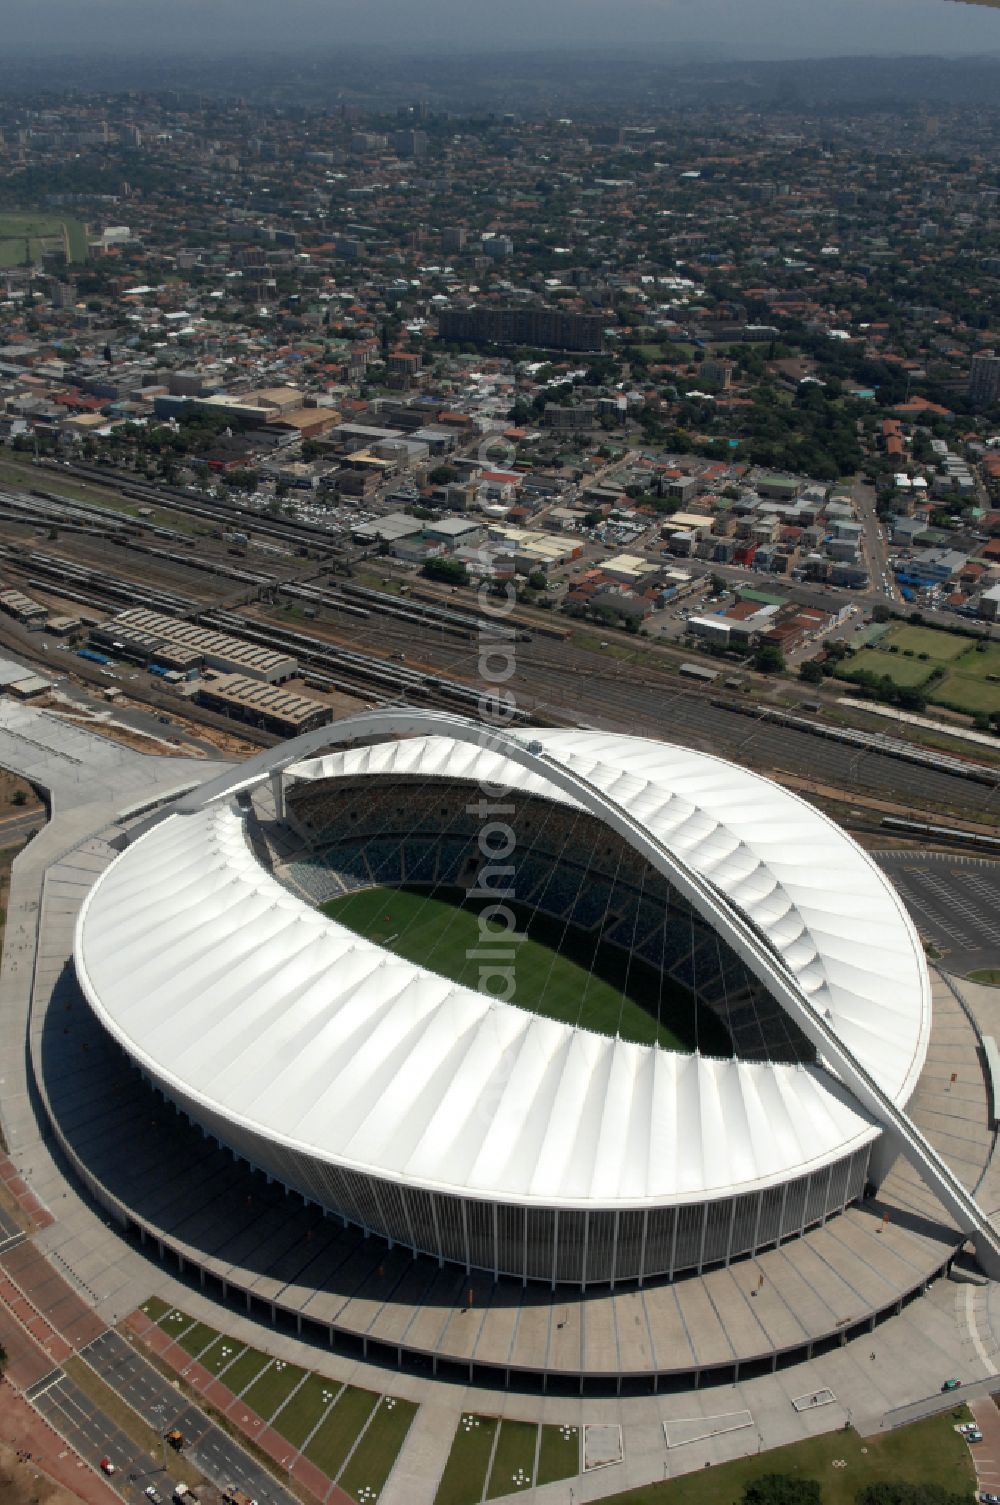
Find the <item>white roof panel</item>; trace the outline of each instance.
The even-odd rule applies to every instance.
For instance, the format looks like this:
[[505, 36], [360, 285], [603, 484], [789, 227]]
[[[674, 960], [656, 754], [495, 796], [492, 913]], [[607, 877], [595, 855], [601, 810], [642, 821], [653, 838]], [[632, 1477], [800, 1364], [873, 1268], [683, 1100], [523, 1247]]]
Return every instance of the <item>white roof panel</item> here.
[[[872, 1121], [823, 1068], [716, 1060], [634, 1044], [533, 1016], [401, 960], [317, 913], [267, 873], [249, 848], [239, 812], [221, 799], [189, 814], [173, 814], [148, 830], [99, 877], [80, 916], [76, 955], [81, 982], [104, 1025], [161, 1085], [214, 1116], [328, 1162], [456, 1194], [557, 1206], [644, 1206], [741, 1192], [828, 1164], [874, 1137]], [[611, 795], [672, 851], [742, 908], [783, 959], [798, 985], [895, 1101], [907, 1101], [923, 1063], [930, 1023], [930, 991], [921, 945], [895, 891], [871, 859], [825, 816], [770, 781], [708, 755], [642, 739], [594, 732], [538, 730], [521, 734], [541, 743], [547, 755]], [[297, 780], [408, 773], [497, 783], [567, 802], [542, 775], [470, 743], [435, 735], [338, 751], [288, 769]]]

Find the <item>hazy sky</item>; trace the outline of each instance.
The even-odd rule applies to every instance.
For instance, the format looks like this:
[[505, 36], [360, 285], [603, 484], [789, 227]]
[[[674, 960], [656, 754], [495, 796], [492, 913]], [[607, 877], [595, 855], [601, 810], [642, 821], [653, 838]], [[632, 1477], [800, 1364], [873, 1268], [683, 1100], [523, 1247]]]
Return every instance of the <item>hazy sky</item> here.
[[619, 51], [703, 47], [727, 56], [778, 57], [888, 53], [1000, 55], [1000, 10], [949, 0], [281, 0], [30, 0], [0, 0], [4, 49], [14, 52], [196, 53], [257, 50], [306, 51], [357, 43], [418, 51], [609, 45]]

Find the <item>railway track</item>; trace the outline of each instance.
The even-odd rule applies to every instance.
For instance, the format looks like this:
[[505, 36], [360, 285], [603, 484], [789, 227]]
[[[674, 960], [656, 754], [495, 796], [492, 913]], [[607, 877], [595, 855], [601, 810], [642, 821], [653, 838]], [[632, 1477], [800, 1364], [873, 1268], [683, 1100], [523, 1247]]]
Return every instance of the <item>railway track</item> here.
[[[42, 551], [0, 545], [0, 559], [39, 588], [108, 612], [135, 604], [216, 625], [248, 640], [289, 647], [315, 686], [378, 699], [414, 699], [477, 713], [481, 690], [468, 680], [475, 667], [473, 644], [488, 616], [431, 600], [397, 596], [349, 581], [295, 582], [218, 558], [193, 559], [180, 535], [89, 504], [38, 496], [5, 512], [24, 521], [61, 519], [82, 529], [81, 538], [135, 554], [146, 570], [192, 571], [246, 593], [245, 605], [261, 595], [338, 617], [351, 633], [351, 646], [244, 615], [230, 601], [211, 604], [182, 592]], [[614, 670], [589, 650], [532, 641], [532, 628], [515, 621], [518, 649], [515, 676], [509, 686], [521, 706], [519, 721], [583, 722], [616, 730], [639, 731], [719, 753], [761, 768], [824, 778], [841, 788], [879, 792], [892, 788], [900, 798], [942, 810], [993, 812], [997, 780], [990, 771], [980, 776], [989, 789], [970, 790], [964, 770], [925, 766], [919, 755], [910, 763], [877, 748], [826, 739], [828, 728], [748, 721], [745, 707], [728, 707], [677, 681], [668, 662], [662, 668], [622, 661]], [[127, 487], [152, 505], [198, 513], [208, 521], [242, 522], [256, 533], [256, 522], [229, 504], [193, 502], [131, 480]], [[305, 525], [274, 523], [287, 540], [318, 531]], [[358, 650], [359, 635], [365, 646], [399, 647], [398, 658]], [[76, 467], [71, 472], [118, 484], [108, 473]], [[46, 504], [32, 516], [30, 502]]]

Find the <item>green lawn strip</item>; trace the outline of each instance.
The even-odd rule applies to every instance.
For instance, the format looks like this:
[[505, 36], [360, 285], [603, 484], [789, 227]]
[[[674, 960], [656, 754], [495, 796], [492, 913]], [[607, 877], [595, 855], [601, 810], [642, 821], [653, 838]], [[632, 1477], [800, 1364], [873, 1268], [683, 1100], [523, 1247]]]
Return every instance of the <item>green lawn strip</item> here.
[[276, 1431], [296, 1448], [301, 1448], [306, 1439], [321, 1420], [341, 1388], [340, 1382], [328, 1379], [316, 1374], [310, 1374], [294, 1396], [272, 1423]]
[[[862, 1488], [878, 1483], [894, 1481], [935, 1485], [959, 1495], [967, 1490], [971, 1499], [975, 1483], [975, 1474], [968, 1446], [954, 1430], [955, 1422], [968, 1419], [969, 1412], [963, 1407], [895, 1431], [864, 1439], [854, 1431], [838, 1431], [809, 1440], [616, 1495], [614, 1505], [738, 1505], [747, 1484], [762, 1475], [779, 1474], [819, 1481], [824, 1505], [853, 1505]], [[844, 1467], [834, 1467], [834, 1460], [843, 1460]]]
[[536, 1482], [538, 1486], [575, 1476], [581, 1468], [579, 1431], [575, 1428], [569, 1429], [568, 1437], [561, 1426], [545, 1425], [541, 1429]]
[[[518, 934], [513, 1002], [538, 1014], [640, 1043], [658, 1043], [670, 1049], [691, 1049], [698, 1034], [705, 1051], [720, 1027], [706, 1010], [700, 1010], [695, 1028], [695, 1006], [687, 991], [662, 977], [659, 970], [609, 944], [595, 952], [596, 936], [572, 929], [536, 910], [530, 917], [514, 903]], [[320, 907], [328, 916], [403, 958], [476, 990], [480, 984], [479, 951], [482, 939], [475, 902], [461, 903], [461, 892], [374, 887], [332, 900]]]
[[244, 1350], [244, 1345], [236, 1339], [221, 1334], [213, 1345], [198, 1356], [198, 1362], [211, 1373], [216, 1376], [233, 1363]]
[[460, 1420], [436, 1494], [434, 1505], [475, 1505], [482, 1499], [494, 1438], [498, 1423], [496, 1418], [464, 1414]]
[[190, 1315], [174, 1307], [170, 1307], [159, 1320], [157, 1325], [175, 1341], [179, 1342], [185, 1332], [200, 1325]]
[[487, 1490], [487, 1499], [493, 1499], [532, 1487], [538, 1429], [535, 1423], [505, 1419], [501, 1423]]
[[376, 1496], [380, 1493], [393, 1467], [418, 1408], [414, 1403], [395, 1397], [383, 1397], [368, 1426], [338, 1481], [340, 1487], [356, 1499], [362, 1490], [373, 1491]]
[[242, 1398], [245, 1404], [252, 1409], [267, 1423], [303, 1378], [305, 1371], [290, 1363], [275, 1360], [258, 1378]]
[[966, 673], [963, 668], [955, 668], [930, 688], [930, 699], [973, 715], [980, 711], [989, 714], [1000, 710], [1000, 684]]
[[159, 1324], [164, 1316], [174, 1308], [157, 1296], [150, 1296], [139, 1308], [152, 1322]]
[[196, 1358], [219, 1338], [218, 1331], [200, 1322], [196, 1322], [177, 1336], [177, 1342], [192, 1358]]
[[910, 651], [916, 654], [927, 653], [930, 658], [938, 662], [949, 662], [961, 656], [969, 648], [969, 639], [963, 636], [938, 629], [907, 624], [893, 627], [881, 640], [898, 646], [901, 652]]
[[994, 986], [1000, 986], [1000, 969], [992, 968], [986, 968], [973, 971], [968, 974], [968, 980], [979, 983]]
[[[76, 221], [32, 211], [0, 213], [0, 267], [15, 267], [24, 265], [27, 248], [29, 259], [36, 258], [48, 249], [63, 251], [68, 246], [70, 262], [77, 263], [87, 260], [87, 242], [83, 227]], [[25, 246], [30, 241], [30, 249]]]
[[889, 677], [895, 685], [901, 687], [921, 687], [936, 667], [932, 662], [890, 653], [881, 648], [863, 649], [849, 659], [840, 671], [845, 678], [854, 678], [861, 673], [868, 672], [879, 678]]
[[970, 677], [984, 679], [1000, 674], [1000, 644], [981, 639], [976, 643], [968, 645], [963, 653], [951, 663], [951, 668]]
[[253, 1383], [269, 1363], [267, 1356], [253, 1349], [247, 1349], [233, 1364], [223, 1377], [223, 1382], [236, 1396]]
[[330, 1478], [335, 1479], [363, 1427], [380, 1398], [377, 1393], [349, 1386], [341, 1394], [332, 1410], [305, 1449], [305, 1456]]

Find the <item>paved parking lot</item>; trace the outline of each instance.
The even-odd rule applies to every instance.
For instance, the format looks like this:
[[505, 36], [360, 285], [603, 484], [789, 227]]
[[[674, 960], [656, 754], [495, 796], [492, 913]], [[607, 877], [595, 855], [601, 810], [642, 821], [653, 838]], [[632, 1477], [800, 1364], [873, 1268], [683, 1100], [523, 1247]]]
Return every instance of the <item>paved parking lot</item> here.
[[969, 1446], [976, 1469], [978, 1490], [1000, 1494], [1000, 1412], [991, 1397], [971, 1402], [970, 1409], [983, 1434], [983, 1442]]
[[110, 1387], [120, 1394], [161, 1434], [175, 1427], [185, 1436], [185, 1453], [206, 1476], [218, 1485], [235, 1484], [262, 1505], [295, 1505], [294, 1497], [222, 1430], [208, 1421], [204, 1413], [189, 1404], [166, 1379], [116, 1332], [106, 1331], [81, 1350], [81, 1355]]
[[1000, 967], [1000, 862], [951, 854], [876, 853], [877, 860], [903, 898], [920, 933], [941, 952], [944, 967], [960, 976], [981, 968]]
[[24, 1237], [23, 1231], [16, 1222], [12, 1215], [0, 1207], [0, 1253], [20, 1243]]
[[166, 1501], [173, 1486], [162, 1460], [157, 1461], [138, 1449], [130, 1437], [103, 1413], [95, 1403], [68, 1377], [56, 1369], [26, 1393], [29, 1400], [82, 1458], [94, 1465], [106, 1456], [115, 1467], [114, 1485], [128, 1501], [144, 1501], [143, 1490], [148, 1485], [154, 1485]]

